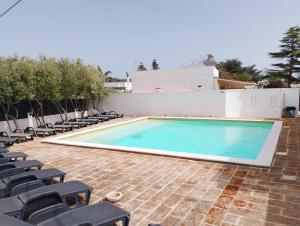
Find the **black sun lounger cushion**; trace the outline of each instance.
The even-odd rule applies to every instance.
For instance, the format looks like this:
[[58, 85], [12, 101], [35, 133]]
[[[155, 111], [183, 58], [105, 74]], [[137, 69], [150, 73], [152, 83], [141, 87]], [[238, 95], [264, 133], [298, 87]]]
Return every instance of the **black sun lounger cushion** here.
[[65, 225], [72, 226], [79, 225], [84, 223], [87, 225], [95, 226], [114, 225], [114, 223], [121, 221], [123, 226], [129, 226], [129, 216], [130, 216], [128, 212], [118, 207], [111, 203], [107, 202], [103, 202], [96, 204], [86, 206], [72, 210], [70, 210], [55, 217], [44, 222], [38, 224], [38, 226], [50, 226]]
[[40, 170], [43, 164], [39, 161], [35, 160], [28, 160], [26, 161], [19, 161], [0, 164], [0, 179], [3, 178], [12, 176], [17, 174], [22, 173], [25, 171], [33, 170], [37, 169]]
[[24, 160], [22, 161], [26, 160], [26, 159], [28, 155], [22, 152], [11, 152], [9, 153], [0, 153], [0, 164], [3, 163], [19, 160]]
[[9, 177], [0, 180], [0, 198], [7, 197], [11, 195], [16, 195], [16, 190], [17, 188], [18, 192], [22, 191], [26, 191], [26, 192], [33, 189], [37, 187], [36, 183], [31, 183], [31, 182], [39, 180], [41, 185], [49, 185], [53, 183], [58, 183], [58, 182], [62, 183], [66, 174], [66, 173], [63, 172], [57, 169], [46, 169], [44, 170], [39, 170], [26, 172]]
[[[59, 183], [41, 187], [34, 190], [23, 193], [16, 196], [0, 199], [0, 213], [9, 215], [14, 217], [21, 218], [23, 213], [28, 211], [27, 207], [32, 205], [33, 202], [37, 203], [36, 210], [41, 209], [38, 204], [40, 200], [44, 200], [47, 195], [51, 196], [50, 198], [57, 194], [64, 203], [70, 205], [75, 208], [88, 204], [92, 190], [93, 189], [79, 181], [69, 181], [71, 182]], [[84, 193], [85, 199], [81, 203], [77, 202], [74, 204], [72, 199], [78, 200], [79, 195], [81, 198]], [[58, 203], [49, 202], [48, 206]], [[43, 206], [44, 209], [46, 206]]]

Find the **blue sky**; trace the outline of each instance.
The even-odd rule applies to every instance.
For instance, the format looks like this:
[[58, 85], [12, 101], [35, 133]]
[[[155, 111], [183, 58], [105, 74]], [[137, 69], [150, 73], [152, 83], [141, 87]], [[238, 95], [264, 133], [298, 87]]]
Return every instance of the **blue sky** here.
[[[151, 62], [155, 57], [162, 68], [179, 68], [187, 65], [205, 55], [211, 53], [219, 60], [238, 58], [246, 65], [255, 64], [261, 69], [270, 67], [271, 61], [267, 53], [271, 51], [276, 51], [283, 33], [291, 26], [300, 25], [300, 0], [253, 0], [249, 1], [237, 0], [113, 0], [106, 1], [91, 0], [23, 0], [20, 4], [0, 20], [0, 56], [10, 56], [14, 54], [37, 57], [41, 54], [58, 57], [82, 58], [88, 64], [99, 65], [105, 70], [110, 70], [118, 77], [124, 76], [125, 72], [134, 71], [140, 61], [145, 63], [146, 67], [150, 67]], [[0, 9], [2, 11], [11, 5], [17, 0], [1, 0]]]

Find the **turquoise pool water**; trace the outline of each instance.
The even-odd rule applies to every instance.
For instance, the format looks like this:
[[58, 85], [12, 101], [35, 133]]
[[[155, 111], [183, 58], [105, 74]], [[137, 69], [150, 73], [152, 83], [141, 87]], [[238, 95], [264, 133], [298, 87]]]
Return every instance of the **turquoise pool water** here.
[[123, 125], [95, 131], [62, 139], [64, 140], [87, 143], [104, 144], [129, 147], [155, 149], [173, 152], [200, 154], [215, 156], [232, 157], [238, 158], [253, 159], [257, 158], [272, 127], [273, 123], [269, 122], [230, 121], [206, 120], [149, 119], [139, 121]]

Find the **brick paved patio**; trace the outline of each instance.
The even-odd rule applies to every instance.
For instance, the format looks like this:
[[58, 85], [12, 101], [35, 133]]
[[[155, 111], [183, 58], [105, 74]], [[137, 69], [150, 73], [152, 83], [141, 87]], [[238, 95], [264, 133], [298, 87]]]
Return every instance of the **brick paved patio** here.
[[82, 180], [94, 188], [91, 202], [99, 202], [107, 192], [115, 190], [121, 191], [124, 195], [119, 205], [131, 212], [131, 225], [146, 225], [150, 223], [160, 223], [165, 226], [174, 225], [188, 226], [211, 225], [300, 225], [300, 118], [286, 120], [280, 139], [272, 169], [250, 167], [159, 156], [85, 148], [48, 144], [35, 141], [16, 145], [10, 150], [21, 150], [29, 154], [32, 159], [38, 159], [45, 163], [45, 168], [54, 167], [61, 169], [68, 173], [65, 180]]

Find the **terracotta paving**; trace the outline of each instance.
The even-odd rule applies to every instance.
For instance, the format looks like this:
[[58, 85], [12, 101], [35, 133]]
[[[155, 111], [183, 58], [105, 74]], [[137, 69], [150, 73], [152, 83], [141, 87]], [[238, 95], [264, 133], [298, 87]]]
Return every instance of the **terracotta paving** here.
[[124, 196], [118, 204], [127, 210], [131, 212], [131, 225], [146, 225], [150, 223], [160, 223], [165, 226], [178, 225], [182, 226], [215, 225], [233, 226], [238, 225], [300, 225], [300, 118], [285, 120], [285, 124], [281, 134], [276, 154], [271, 168], [260, 168], [202, 161], [198, 161], [176, 158], [97, 149], [66, 146], [42, 143], [38, 141], [24, 143], [13, 146], [11, 150], [21, 150], [29, 154], [32, 159], [38, 159], [45, 163], [45, 168], [54, 167], [61, 169], [68, 173], [65, 180], [81, 180], [93, 187], [92, 202], [97, 202], [102, 200], [106, 193], [116, 190], [123, 192]]

